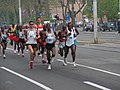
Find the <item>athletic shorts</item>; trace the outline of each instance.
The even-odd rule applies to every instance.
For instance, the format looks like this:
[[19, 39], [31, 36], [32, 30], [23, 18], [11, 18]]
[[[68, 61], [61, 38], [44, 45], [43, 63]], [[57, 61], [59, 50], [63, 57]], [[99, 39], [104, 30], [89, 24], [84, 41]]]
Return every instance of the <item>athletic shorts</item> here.
[[46, 47], [47, 50], [53, 50], [51, 49], [55, 47], [55, 44], [48, 44], [47, 42]]
[[33, 47], [31, 48], [37, 48], [37, 44], [26, 44], [27, 46], [30, 45]]
[[21, 43], [25, 43], [25, 40], [23, 39], [19, 39], [20, 44]]
[[65, 42], [59, 42], [58, 47], [60, 48], [64, 48], [66, 44]]
[[6, 44], [7, 42], [7, 40], [3, 40], [0, 42]]
[[75, 41], [74, 39], [74, 44], [70, 45], [73, 46], [75, 46], [77, 43], [76, 39]]

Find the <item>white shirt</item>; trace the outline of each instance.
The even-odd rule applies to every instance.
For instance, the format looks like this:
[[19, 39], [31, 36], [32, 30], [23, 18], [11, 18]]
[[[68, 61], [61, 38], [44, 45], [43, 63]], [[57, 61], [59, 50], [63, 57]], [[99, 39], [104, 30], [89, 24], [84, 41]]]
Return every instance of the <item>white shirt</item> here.
[[51, 29], [51, 33], [49, 33], [46, 31], [47, 38], [46, 39], [46, 43], [51, 44], [53, 44], [55, 40], [55, 36], [53, 31]]
[[27, 40], [26, 44], [37, 44], [36, 35], [36, 29], [35, 28], [32, 30], [28, 29], [27, 36]]
[[68, 29], [68, 34], [71, 33], [71, 35], [67, 37], [66, 44], [66, 46], [72, 46], [70, 45], [74, 44], [74, 40], [75, 40], [74, 36], [74, 32], [72, 28], [72, 31], [69, 31]]

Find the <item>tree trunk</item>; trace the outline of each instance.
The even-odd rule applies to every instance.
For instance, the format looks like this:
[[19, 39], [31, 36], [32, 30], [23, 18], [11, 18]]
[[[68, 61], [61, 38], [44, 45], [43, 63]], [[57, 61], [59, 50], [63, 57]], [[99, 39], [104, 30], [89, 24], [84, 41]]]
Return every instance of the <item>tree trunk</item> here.
[[74, 9], [74, 0], [72, 0], [72, 8], [71, 17], [73, 26], [75, 26], [75, 19], [76, 17]]

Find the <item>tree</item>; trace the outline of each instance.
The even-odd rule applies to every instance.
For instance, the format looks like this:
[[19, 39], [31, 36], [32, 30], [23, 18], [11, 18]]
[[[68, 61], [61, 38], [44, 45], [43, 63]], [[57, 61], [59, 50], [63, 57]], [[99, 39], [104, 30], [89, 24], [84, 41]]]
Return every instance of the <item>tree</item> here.
[[[66, 17], [66, 16], [67, 11], [70, 15], [73, 25], [75, 25], [75, 19], [77, 14], [79, 13], [83, 14], [83, 10], [85, 7], [87, 2], [85, 1], [87, 0], [60, 0], [60, 1], [62, 8], [63, 18], [65, 21]], [[75, 5], [79, 6], [78, 7], [78, 9], [79, 10], [75, 11]]]
[[[107, 18], [112, 19], [117, 19], [118, 17], [118, 0], [97, 0], [98, 4], [98, 18], [100, 18], [104, 17], [104, 11], [106, 11], [106, 14]], [[89, 18], [93, 18], [91, 16], [92, 13], [90, 11], [90, 7], [91, 9], [93, 5], [91, 1], [89, 0], [87, 0], [88, 3], [84, 11]]]

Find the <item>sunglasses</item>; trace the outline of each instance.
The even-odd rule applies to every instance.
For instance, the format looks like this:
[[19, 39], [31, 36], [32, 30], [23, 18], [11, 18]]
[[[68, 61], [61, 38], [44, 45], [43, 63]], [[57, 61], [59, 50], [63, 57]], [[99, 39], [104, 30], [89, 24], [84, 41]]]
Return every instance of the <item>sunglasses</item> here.
[[33, 25], [35, 24], [31, 24], [29, 25]]

